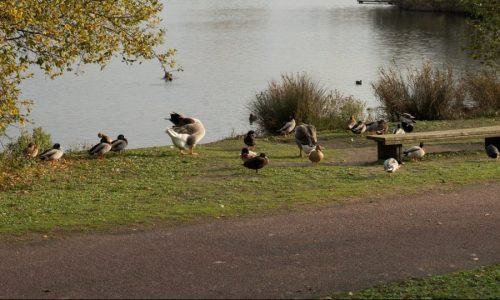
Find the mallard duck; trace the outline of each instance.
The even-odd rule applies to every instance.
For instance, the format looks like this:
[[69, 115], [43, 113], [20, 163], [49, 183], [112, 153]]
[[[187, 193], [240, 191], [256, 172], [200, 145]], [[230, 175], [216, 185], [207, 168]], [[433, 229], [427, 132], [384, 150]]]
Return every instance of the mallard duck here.
[[[193, 118], [187, 118], [173, 112], [170, 119], [175, 125], [171, 128], [167, 128], [166, 133], [170, 136], [173, 143], [180, 151], [181, 154], [197, 155], [197, 153], [194, 153], [194, 149], [197, 144], [205, 135], [205, 129], [201, 121], [197, 119]], [[184, 150], [188, 150], [189, 152], [185, 154]]]
[[52, 148], [45, 151], [43, 153], [39, 155], [40, 160], [53, 161], [60, 159], [63, 156], [64, 152], [61, 148], [60, 144], [59, 143], [55, 143]]
[[315, 149], [310, 152], [308, 156], [309, 160], [314, 163], [319, 163], [324, 157], [321, 146], [319, 145], [320, 144], [316, 145]]
[[249, 121], [250, 125], [253, 125], [254, 122], [258, 120], [257, 116], [253, 115], [255, 114], [250, 113], [249, 117]]
[[415, 118], [415, 117], [408, 113], [401, 113], [403, 114], [399, 114], [398, 113], [401, 124], [402, 129], [406, 132], [411, 132], [414, 130], [414, 126], [413, 123], [416, 123]]
[[125, 135], [122, 134], [118, 135], [116, 140], [112, 141], [111, 146], [111, 151], [121, 151], [125, 149], [128, 145], [128, 140], [123, 136]]
[[356, 80], [355, 83], [357, 85], [362, 85], [362, 80]]
[[97, 136], [102, 140], [100, 141], [104, 140], [109, 143], [112, 143], [112, 141], [111, 137], [103, 133], [99, 132]]
[[37, 157], [39, 150], [38, 146], [35, 144], [31, 142], [32, 143], [29, 143], [27, 147], [23, 150], [23, 155], [28, 159]]
[[424, 149], [424, 143], [421, 142], [419, 146], [414, 146], [407, 149], [403, 151], [403, 156], [414, 160], [419, 159], [421, 160], [426, 153]]
[[389, 158], [384, 161], [384, 170], [387, 172], [393, 172], [397, 171], [400, 167], [400, 165], [401, 163], [397, 160], [393, 158]]
[[391, 132], [394, 134], [405, 134], [405, 131], [401, 128], [401, 124], [397, 124], [397, 128], [396, 128]]
[[243, 164], [246, 168], [253, 169], [258, 173], [258, 170], [261, 169], [268, 164], [268, 158], [267, 158], [265, 153], [260, 153], [260, 155], [249, 159], [244, 162]]
[[244, 139], [244, 143], [249, 147], [254, 148], [256, 144], [256, 136], [254, 131], [252, 130], [251, 130], [245, 135]]
[[366, 124], [364, 122], [360, 121], [359, 120], [355, 126], [351, 128], [351, 131], [356, 134], [361, 134], [365, 132], [366, 130]]
[[256, 153], [250, 150], [246, 147], [243, 147], [241, 151], [240, 157], [244, 162], [248, 160], [249, 159], [256, 157], [257, 155]]
[[382, 119], [377, 121], [371, 122], [366, 124], [366, 131], [371, 132], [375, 132], [380, 135], [380, 134], [384, 134], [387, 132], [388, 128], [388, 123], [384, 120]]
[[98, 155], [99, 158], [102, 159], [104, 158], [104, 154], [105, 154], [111, 150], [112, 146], [107, 136], [102, 136], [101, 139], [100, 143], [99, 143], [95, 145], [88, 151], [90, 155]]
[[486, 152], [489, 157], [492, 158], [496, 159], [499, 158], [500, 155], [499, 150], [495, 145], [491, 144], [489, 144], [486, 148]]
[[300, 124], [295, 129], [295, 140], [297, 145], [299, 149], [299, 157], [302, 157], [302, 150], [308, 155], [314, 149], [317, 142], [317, 136], [316, 129], [313, 125], [305, 124]]
[[350, 131], [355, 125], [356, 127], [357, 122], [354, 116], [355, 115], [351, 115], [351, 116], [348, 122], [347, 123], [347, 127]]
[[296, 122], [292, 115], [289, 117], [289, 121], [284, 124], [277, 132], [283, 135], [287, 135], [293, 131], [296, 125]]

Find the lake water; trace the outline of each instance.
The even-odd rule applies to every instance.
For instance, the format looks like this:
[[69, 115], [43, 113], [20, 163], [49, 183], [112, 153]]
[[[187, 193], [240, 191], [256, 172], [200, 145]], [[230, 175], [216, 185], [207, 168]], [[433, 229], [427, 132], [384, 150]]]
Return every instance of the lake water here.
[[[94, 66], [85, 66], [85, 74], [77, 76], [70, 74], [51, 80], [38, 73], [35, 78], [22, 84], [23, 95], [35, 101], [31, 118], [36, 126], [41, 126], [52, 135], [53, 141], [61, 143], [66, 149], [83, 143], [92, 144], [98, 141], [97, 132], [102, 131], [115, 137], [122, 132], [129, 140], [131, 148], [172, 144], [169, 138], [163, 130], [172, 124], [164, 118], [174, 111], [199, 118], [205, 125], [207, 132], [202, 144], [228, 136], [232, 133], [242, 133], [249, 129], [247, 104], [256, 93], [265, 89], [270, 80], [279, 79], [282, 73], [306, 72], [330, 89], [337, 89], [346, 95], [353, 95], [373, 107], [378, 105], [369, 82], [377, 80], [378, 68], [394, 61], [403, 66], [409, 65], [420, 66], [425, 59], [440, 64], [451, 64], [461, 69], [476, 66], [461, 49], [466, 44], [467, 28], [463, 17], [444, 14], [406, 12], [392, 6], [360, 4], [353, 0], [172, 0], [166, 1], [163, 13], [164, 24], [167, 29], [166, 46], [178, 49], [177, 61], [186, 70], [175, 74], [175, 80], [167, 83], [162, 80], [162, 69], [153, 61], [130, 67], [115, 61], [102, 71]], [[355, 80], [362, 80], [364, 85], [356, 86]]]

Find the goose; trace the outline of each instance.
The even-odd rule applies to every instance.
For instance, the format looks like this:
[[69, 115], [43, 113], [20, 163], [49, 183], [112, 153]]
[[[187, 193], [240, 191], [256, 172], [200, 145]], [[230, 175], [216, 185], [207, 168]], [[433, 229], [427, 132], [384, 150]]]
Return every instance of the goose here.
[[256, 153], [250, 150], [246, 147], [243, 147], [241, 151], [240, 157], [244, 162], [248, 160], [249, 159], [256, 157], [257, 155]]
[[302, 150], [308, 155], [314, 149], [317, 142], [317, 138], [316, 129], [313, 125], [305, 124], [300, 124], [295, 129], [295, 140], [297, 145], [299, 149], [299, 157], [302, 157]]
[[324, 157], [321, 146], [319, 145], [320, 144], [316, 145], [315, 149], [310, 152], [308, 156], [309, 160], [314, 163], [319, 163]]
[[265, 153], [260, 153], [260, 155], [249, 159], [244, 162], [243, 164], [246, 168], [253, 169], [258, 173], [258, 170], [261, 169], [268, 164], [268, 158], [267, 158]]
[[125, 149], [128, 145], [128, 140], [123, 136], [125, 135], [122, 134], [118, 135], [116, 140], [112, 141], [111, 146], [111, 151], [121, 151]]
[[111, 150], [112, 146], [110, 140], [109, 142], [109, 137], [105, 136], [102, 136], [101, 139], [100, 143], [99, 143], [95, 145], [89, 150], [89, 154], [92, 155], [96, 155], [101, 159], [103, 159], [105, 154]]
[[414, 160], [419, 159], [421, 160], [422, 158], [426, 153], [424, 149], [424, 144], [421, 142], [419, 146], [414, 146], [407, 149], [403, 151], [403, 156]]
[[251, 130], [245, 135], [244, 140], [245, 145], [254, 149], [254, 148], [256, 144], [256, 136], [254, 131], [252, 130]]
[[356, 120], [354, 116], [355, 115], [351, 115], [351, 116], [348, 122], [347, 123], [347, 127], [350, 131], [357, 123]]
[[39, 157], [41, 160], [54, 161], [59, 159], [63, 156], [64, 152], [61, 148], [61, 147], [59, 143], [55, 143], [52, 148], [45, 151], [41, 154], [40, 153]]
[[249, 121], [250, 125], [253, 125], [254, 122], [257, 121], [258, 118], [252, 113], [250, 113], [249, 117]]
[[[206, 132], [204, 127], [201, 121], [197, 119], [193, 118], [187, 118], [173, 112], [170, 119], [175, 125], [171, 128], [167, 128], [165, 131], [170, 137], [175, 147], [176, 147], [180, 150], [180, 154], [199, 155], [193, 151], [198, 142], [204, 137]], [[188, 153], [183, 151], [188, 150]]]
[[277, 132], [283, 135], [287, 135], [293, 131], [296, 125], [296, 122], [292, 115], [289, 117], [289, 121], [284, 124]]
[[23, 155], [28, 159], [37, 157], [39, 150], [38, 146], [34, 143], [30, 142], [27, 147], [23, 150]]
[[366, 130], [366, 123], [365, 125], [362, 121], [358, 121], [356, 125], [355, 126], [351, 128], [351, 131], [356, 134], [361, 134], [365, 132]]
[[387, 172], [393, 172], [397, 171], [400, 167], [400, 165], [401, 163], [397, 160], [393, 158], [389, 158], [384, 161], [384, 170]]
[[486, 152], [489, 157], [492, 158], [497, 159], [500, 155], [499, 150], [495, 145], [491, 144], [489, 144], [486, 148]]
[[396, 128], [391, 132], [394, 134], [405, 134], [405, 131], [401, 128], [401, 124], [397, 124], [397, 128]]

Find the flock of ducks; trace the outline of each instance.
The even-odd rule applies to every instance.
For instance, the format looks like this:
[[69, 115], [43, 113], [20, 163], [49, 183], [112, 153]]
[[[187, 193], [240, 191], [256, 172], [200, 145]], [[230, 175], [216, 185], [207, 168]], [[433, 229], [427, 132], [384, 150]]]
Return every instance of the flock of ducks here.
[[[198, 155], [194, 151], [195, 147], [205, 135], [206, 131], [204, 126], [200, 120], [173, 112], [167, 120], [172, 122], [173, 126], [164, 130], [170, 137], [174, 146], [179, 150], [181, 154]], [[297, 125], [294, 117], [290, 116], [288, 121], [276, 132], [286, 136], [294, 132], [296, 144], [299, 150], [299, 157], [303, 157], [303, 152], [312, 163], [320, 163], [324, 158], [322, 147], [318, 143], [316, 130], [315, 126], [308, 124]], [[241, 151], [240, 157], [244, 167], [257, 171], [268, 165], [269, 160], [265, 153], [256, 154], [255, 150], [256, 144], [256, 132], [251, 130], [243, 138], [244, 146]], [[129, 141], [120, 133], [114, 141], [106, 134], [99, 132], [100, 141], [91, 148], [88, 153], [101, 159], [109, 152], [120, 152], [126, 149]], [[367, 123], [360, 121], [356, 121], [355, 117], [351, 116], [347, 124], [348, 129], [355, 134], [360, 134], [366, 132], [374, 132], [378, 134], [387, 134], [389, 130], [388, 122], [383, 119]], [[40, 154], [37, 145], [30, 143], [24, 150], [24, 155], [28, 158], [38, 158], [45, 161], [55, 161], [61, 158], [64, 152], [59, 143], [55, 143], [51, 149], [46, 150]], [[396, 128], [392, 130], [392, 134], [403, 134], [414, 131], [415, 117], [407, 113], [403, 113], [399, 115], [400, 120]], [[425, 154], [424, 144], [420, 142], [420, 145], [411, 147], [403, 151], [403, 157], [414, 160], [421, 160]], [[384, 161], [384, 171], [393, 172], [397, 171], [402, 163], [394, 158], [390, 158]], [[498, 148], [491, 144], [486, 147], [486, 151], [489, 157], [497, 159], [500, 155]], [[258, 119], [251, 113], [249, 119], [251, 124]]]

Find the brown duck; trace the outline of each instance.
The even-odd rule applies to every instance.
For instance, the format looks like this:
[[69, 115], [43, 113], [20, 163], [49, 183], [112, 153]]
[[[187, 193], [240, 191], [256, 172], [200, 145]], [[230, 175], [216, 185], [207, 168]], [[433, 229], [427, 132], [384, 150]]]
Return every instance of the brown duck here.
[[243, 165], [247, 168], [256, 170], [256, 173], [258, 173], [258, 170], [261, 169], [268, 164], [268, 159], [265, 154], [266, 153], [260, 153], [260, 155], [256, 157], [251, 158], [244, 162]]

